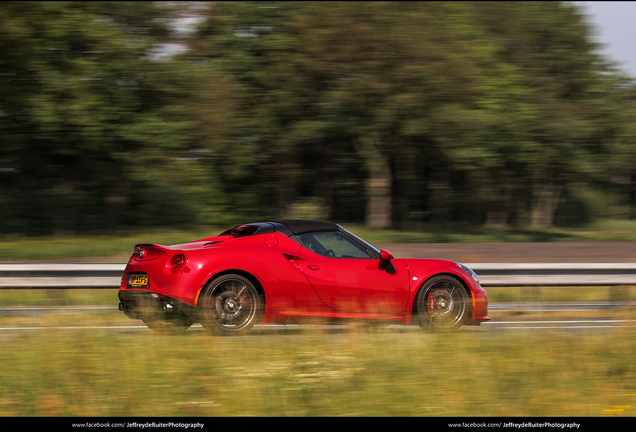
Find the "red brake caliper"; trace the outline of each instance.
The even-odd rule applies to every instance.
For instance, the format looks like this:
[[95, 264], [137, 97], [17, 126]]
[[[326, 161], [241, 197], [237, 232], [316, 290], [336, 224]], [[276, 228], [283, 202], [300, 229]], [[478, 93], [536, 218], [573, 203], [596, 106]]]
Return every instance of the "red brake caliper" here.
[[430, 314], [434, 313], [434, 297], [433, 293], [429, 293], [427, 296], [428, 311]]

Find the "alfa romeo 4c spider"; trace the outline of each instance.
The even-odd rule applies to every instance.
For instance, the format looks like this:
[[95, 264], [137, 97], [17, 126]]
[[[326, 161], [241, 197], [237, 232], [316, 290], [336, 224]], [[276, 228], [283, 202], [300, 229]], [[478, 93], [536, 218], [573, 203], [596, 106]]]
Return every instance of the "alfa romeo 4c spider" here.
[[450, 261], [433, 259], [396, 259], [388, 250], [380, 250], [335, 223], [305, 220], [279, 220], [238, 225], [216, 236], [177, 245], [137, 244], [125, 269], [119, 291], [119, 309], [132, 319], [141, 319], [150, 329], [182, 331], [197, 323], [214, 332], [232, 334], [243, 333], [258, 324], [297, 324], [310, 320], [323, 319], [330, 323], [341, 319], [370, 320], [376, 323], [415, 325], [431, 330], [453, 330], [465, 325], [477, 325], [487, 320], [488, 299], [474, 271], [462, 264]]

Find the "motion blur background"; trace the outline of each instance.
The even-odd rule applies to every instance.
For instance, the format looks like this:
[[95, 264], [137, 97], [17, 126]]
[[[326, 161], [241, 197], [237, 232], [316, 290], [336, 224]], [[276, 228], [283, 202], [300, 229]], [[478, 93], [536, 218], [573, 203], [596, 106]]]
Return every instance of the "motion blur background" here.
[[601, 55], [582, 4], [562, 2], [91, 2], [1, 2], [0, 17], [0, 234], [36, 235], [99, 234], [143, 227], [187, 227], [230, 224], [273, 217], [306, 217], [401, 229], [419, 229], [425, 224], [455, 223], [479, 226], [577, 226], [604, 219], [628, 220], [636, 217], [635, 83], [625, 72]]
[[[135, 243], [175, 244], [214, 234], [222, 227], [277, 217], [325, 219], [350, 225], [366, 240], [390, 245], [396, 256], [435, 257], [467, 262], [636, 262], [636, 64], [613, 63], [592, 20], [611, 10], [628, 19], [636, 3], [538, 2], [20, 2], [0, 1], [0, 261], [126, 262]], [[101, 289], [17, 289], [8, 283], [0, 292], [0, 416], [540, 416], [634, 416], [636, 405], [635, 286], [488, 287], [491, 323], [452, 334], [423, 333], [419, 329], [261, 328], [241, 338], [215, 338], [198, 327], [176, 336], [154, 332], [117, 310], [117, 286]], [[553, 243], [550, 249], [545, 240], [595, 240], [591, 243]], [[0, 276], [15, 276], [7, 263]], [[634, 39], [624, 35], [631, 53]]]

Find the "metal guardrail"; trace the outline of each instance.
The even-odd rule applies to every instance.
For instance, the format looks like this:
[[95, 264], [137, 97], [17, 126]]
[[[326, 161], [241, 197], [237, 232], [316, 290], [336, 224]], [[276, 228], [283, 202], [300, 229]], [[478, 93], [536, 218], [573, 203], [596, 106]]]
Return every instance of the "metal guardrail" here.
[[[636, 285], [636, 263], [565, 263], [561, 264], [529, 263], [473, 263], [468, 265], [478, 274], [481, 283], [484, 287], [511, 286], [586, 286]], [[68, 289], [77, 288], [118, 288], [126, 265], [122, 264], [0, 264], [0, 289], [21, 289], [44, 288]]]
[[127, 264], [0, 264], [0, 289], [20, 289], [43, 288], [69, 289], [74, 288], [118, 288], [125, 268]]
[[481, 284], [486, 287], [503, 286], [599, 286], [636, 285], [636, 263], [516, 263], [512, 264], [506, 263], [475, 263], [468, 265], [478, 274]]

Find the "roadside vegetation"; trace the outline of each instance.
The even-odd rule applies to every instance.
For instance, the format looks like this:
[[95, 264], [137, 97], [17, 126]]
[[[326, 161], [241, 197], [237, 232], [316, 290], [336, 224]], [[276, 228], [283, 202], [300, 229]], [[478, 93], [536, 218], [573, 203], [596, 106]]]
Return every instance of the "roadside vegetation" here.
[[[636, 329], [629, 327], [588, 333], [584, 338], [579, 331], [518, 329], [484, 333], [479, 329], [467, 329], [451, 334], [428, 334], [415, 329], [385, 331], [360, 328], [326, 330], [322, 327], [294, 328], [281, 332], [256, 331], [252, 336], [216, 337], [195, 327], [176, 337], [138, 328], [102, 329], [103, 324], [131, 325], [131, 321], [114, 315], [51, 313], [33, 319], [21, 318], [22, 330], [4, 331], [0, 334], [3, 349], [0, 353], [0, 416], [205, 416], [492, 416], [591, 417], [636, 415]], [[86, 326], [82, 328], [59, 329], [54, 326]], [[35, 330], [33, 326], [52, 327]]]

